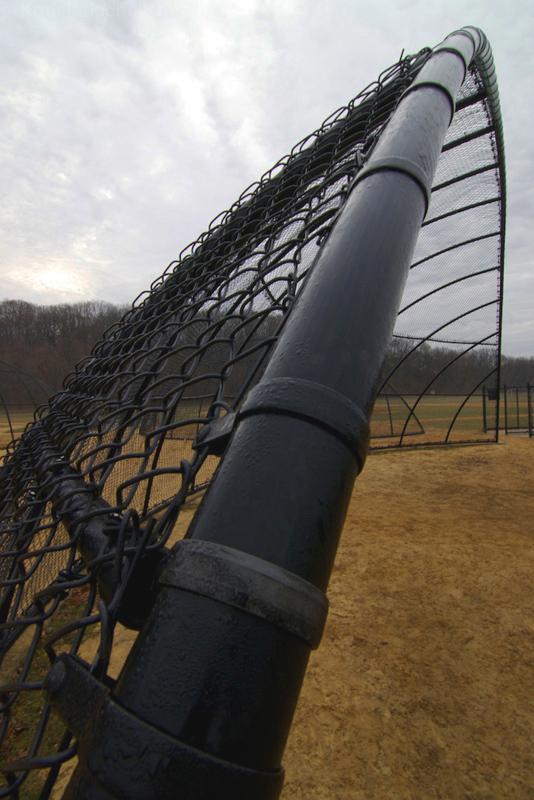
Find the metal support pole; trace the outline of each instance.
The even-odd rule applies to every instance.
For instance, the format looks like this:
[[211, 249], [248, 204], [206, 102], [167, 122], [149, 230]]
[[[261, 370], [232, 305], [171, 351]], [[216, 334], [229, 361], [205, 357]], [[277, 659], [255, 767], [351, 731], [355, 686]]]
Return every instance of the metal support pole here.
[[527, 407], [528, 423], [529, 437], [533, 437], [533, 422], [532, 418], [531, 397], [531, 393], [532, 389], [531, 385], [527, 382]]
[[386, 401], [390, 426], [390, 431], [392, 437], [394, 434], [393, 419], [391, 407], [389, 399], [389, 395], [385, 394]]
[[54, 707], [81, 741], [79, 764], [64, 797], [205, 800], [276, 800], [283, 782], [281, 759], [311, 647], [318, 646], [326, 614], [326, 590], [354, 480], [364, 464], [368, 445], [368, 428], [382, 363], [394, 326], [418, 233], [427, 207], [433, 175], [467, 65], [485, 40], [474, 28], [451, 36], [431, 57], [404, 96], [366, 164], [359, 173], [346, 204], [301, 293], [260, 383], [250, 392], [238, 414], [229, 445], [185, 539], [174, 547], [171, 565], [164, 572], [155, 606], [123, 669], [113, 693], [109, 694], [76, 663], [63, 655], [49, 673], [48, 692]]

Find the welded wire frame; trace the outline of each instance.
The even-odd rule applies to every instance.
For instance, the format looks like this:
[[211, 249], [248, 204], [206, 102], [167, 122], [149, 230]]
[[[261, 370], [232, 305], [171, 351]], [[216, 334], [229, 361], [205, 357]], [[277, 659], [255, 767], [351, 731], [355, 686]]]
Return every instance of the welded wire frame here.
[[[430, 54], [429, 49], [400, 60], [283, 159], [192, 243], [98, 344], [10, 452], [0, 471], [0, 631], [2, 638], [2, 720], [0, 734], [6, 779], [0, 797], [17, 797], [28, 789], [48, 798], [63, 763], [72, 758], [76, 749], [40, 694], [45, 673], [57, 654], [67, 651], [83, 659], [97, 678], [112, 686], [117, 673], [114, 645], [119, 637], [129, 646], [136, 636], [118, 624], [131, 577], [141, 561], [184, 534], [178, 516], [183, 504], [209, 483], [218, 462], [216, 452], [198, 438], [208, 424], [234, 412], [260, 377], [296, 298], [336, 220], [358, 172], [400, 98]], [[377, 444], [405, 444], [428, 437], [428, 416], [422, 404], [445, 374], [454, 375], [455, 365], [475, 351], [492, 354], [480, 386], [498, 374], [504, 197], [501, 146], [496, 140], [485, 84], [475, 66], [465, 82], [437, 174], [430, 207], [384, 373], [381, 402], [388, 408], [387, 430], [382, 430], [378, 412], [373, 423]], [[405, 366], [429, 350], [444, 356], [438, 376], [416, 371], [416, 381]], [[477, 390], [476, 385], [463, 394], [442, 441], [453, 441], [456, 422]], [[82, 545], [84, 530], [92, 525], [101, 532], [99, 548], [88, 556]], [[109, 579], [106, 597], [98, 580], [105, 571]], [[67, 521], [73, 503], [77, 508], [75, 525]]]
[[481, 74], [475, 66], [468, 74], [457, 100], [456, 113], [447, 135], [434, 180], [430, 206], [421, 231], [383, 375], [383, 380], [372, 423], [373, 447], [497, 440], [498, 402], [494, 407], [494, 424], [488, 425], [484, 413], [483, 387], [497, 389], [499, 382], [504, 252], [505, 192], [502, 132]]

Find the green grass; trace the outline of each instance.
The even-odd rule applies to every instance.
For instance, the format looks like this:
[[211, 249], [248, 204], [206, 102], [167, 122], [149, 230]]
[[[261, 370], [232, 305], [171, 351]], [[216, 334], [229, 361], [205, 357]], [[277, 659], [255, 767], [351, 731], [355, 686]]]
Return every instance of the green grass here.
[[[423, 397], [415, 408], [415, 416], [426, 432], [446, 432], [464, 401], [464, 396], [435, 396], [429, 395]], [[404, 396], [407, 406], [398, 398], [390, 398], [390, 408], [389, 412], [385, 398], [381, 397], [377, 401], [371, 423], [377, 433], [389, 425], [390, 413], [396, 435], [400, 434], [408, 415], [410, 407], [417, 401], [417, 397], [408, 395]], [[483, 404], [482, 397], [478, 395], [472, 397], [466, 402], [455, 421], [453, 431], [484, 434]], [[528, 427], [528, 405], [525, 399], [521, 399], [517, 407], [515, 403], [508, 403], [508, 428], [518, 427], [523, 428]], [[495, 421], [496, 405], [488, 401], [486, 406], [487, 422], [489, 427]], [[501, 431], [505, 426], [504, 404], [501, 399], [499, 417]], [[416, 419], [412, 416], [410, 426], [413, 431], [417, 424]]]

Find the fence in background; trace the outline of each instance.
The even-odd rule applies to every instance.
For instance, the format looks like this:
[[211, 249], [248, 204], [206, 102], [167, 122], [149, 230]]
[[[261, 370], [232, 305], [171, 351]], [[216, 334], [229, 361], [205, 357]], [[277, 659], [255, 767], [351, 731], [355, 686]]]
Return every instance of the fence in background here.
[[483, 411], [484, 429], [491, 432], [496, 430], [496, 420], [499, 419], [498, 428], [507, 434], [514, 433], [528, 433], [529, 437], [534, 436], [534, 388], [529, 384], [521, 386], [503, 386], [500, 391], [492, 388], [484, 387], [483, 398]]

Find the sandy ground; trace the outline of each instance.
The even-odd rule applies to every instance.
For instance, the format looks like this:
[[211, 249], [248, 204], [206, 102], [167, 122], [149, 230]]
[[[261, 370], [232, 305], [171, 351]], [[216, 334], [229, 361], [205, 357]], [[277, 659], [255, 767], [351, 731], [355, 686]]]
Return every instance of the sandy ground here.
[[534, 439], [508, 437], [504, 444], [390, 453], [371, 456], [356, 485], [330, 586], [330, 612], [322, 645], [312, 656], [285, 756], [286, 782], [281, 799], [329, 800], [455, 798], [534, 798], [534, 506]]
[[[534, 597], [534, 439], [508, 436], [503, 444], [377, 453], [370, 456], [353, 495], [329, 590], [330, 612], [321, 647], [312, 655], [284, 759], [286, 781], [281, 800], [390, 800], [534, 798]], [[133, 639], [132, 632], [118, 628], [110, 673], [117, 674]], [[180, 517], [184, 530], [195, 509], [188, 507]], [[67, 782], [72, 761], [62, 774], [62, 786]], [[58, 785], [54, 798], [63, 794]]]

